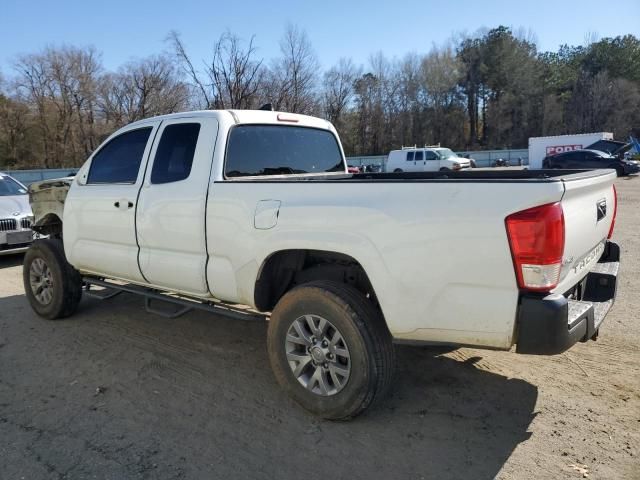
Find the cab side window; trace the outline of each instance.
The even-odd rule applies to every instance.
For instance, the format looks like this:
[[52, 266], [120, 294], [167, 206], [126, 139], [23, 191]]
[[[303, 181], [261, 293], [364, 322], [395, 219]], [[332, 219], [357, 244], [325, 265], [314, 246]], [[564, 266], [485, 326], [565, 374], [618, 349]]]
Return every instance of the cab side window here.
[[431, 151], [427, 151], [426, 154], [426, 160], [438, 160], [438, 157], [435, 152]]
[[152, 128], [146, 127], [126, 132], [112, 139], [95, 154], [92, 160], [87, 180], [87, 184], [132, 184], [136, 182], [142, 159]]
[[158, 145], [152, 170], [151, 179], [151, 184], [160, 184], [174, 182], [186, 179], [190, 174], [199, 133], [200, 129], [200, 123], [182, 123], [169, 125], [165, 127]]

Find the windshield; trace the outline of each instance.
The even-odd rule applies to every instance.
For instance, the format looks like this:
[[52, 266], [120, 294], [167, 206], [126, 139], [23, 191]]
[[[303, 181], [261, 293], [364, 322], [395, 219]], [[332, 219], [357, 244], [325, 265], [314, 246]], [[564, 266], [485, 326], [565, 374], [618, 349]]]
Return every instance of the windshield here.
[[436, 151], [440, 158], [440, 159], [457, 158], [457, 155], [451, 150], [447, 148], [437, 149]]
[[27, 190], [20, 184], [11, 178], [2, 176], [0, 179], [0, 196], [6, 196], [23, 195], [27, 194]]

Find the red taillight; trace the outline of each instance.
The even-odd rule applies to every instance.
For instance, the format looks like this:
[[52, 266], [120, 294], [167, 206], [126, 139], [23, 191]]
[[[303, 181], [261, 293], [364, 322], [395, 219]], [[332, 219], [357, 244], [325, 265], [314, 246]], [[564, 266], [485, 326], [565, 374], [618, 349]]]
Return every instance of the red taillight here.
[[532, 208], [509, 215], [505, 221], [518, 284], [521, 289], [537, 291], [549, 291], [557, 286], [561, 270], [565, 239], [565, 230], [563, 210], [560, 203], [554, 203]]
[[609, 239], [612, 237], [614, 229], [616, 217], [617, 215], [617, 192], [614, 184], [612, 187], [613, 188], [614, 206], [613, 212], [613, 216], [608, 234], [607, 238]]

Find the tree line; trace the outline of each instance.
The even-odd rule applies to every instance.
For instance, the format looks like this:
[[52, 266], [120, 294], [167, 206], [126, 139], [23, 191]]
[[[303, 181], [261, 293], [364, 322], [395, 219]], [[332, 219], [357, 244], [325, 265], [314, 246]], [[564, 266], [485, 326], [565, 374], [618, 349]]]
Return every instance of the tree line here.
[[115, 71], [105, 70], [100, 53], [94, 47], [48, 47], [38, 52], [20, 55], [9, 72], [0, 73], [0, 168], [53, 168], [78, 166], [114, 129], [145, 117], [191, 109], [250, 109], [269, 103], [278, 110], [322, 116], [336, 125], [348, 155], [379, 155], [404, 145], [440, 143], [454, 149], [526, 148], [530, 136], [600, 131], [612, 131], [618, 138], [640, 134], [640, 40], [632, 34], [604, 39], [581, 46], [564, 45], [554, 52], [538, 52], [535, 42], [502, 26], [435, 47], [425, 54], [409, 53], [399, 59], [390, 59], [381, 52], [372, 55], [364, 67], [345, 57], [323, 72], [306, 32], [290, 24], [281, 38], [279, 57], [267, 60], [259, 56], [254, 37], [246, 40], [226, 31], [216, 41], [208, 59], [193, 58], [177, 31], [167, 35], [167, 52], [127, 62]]

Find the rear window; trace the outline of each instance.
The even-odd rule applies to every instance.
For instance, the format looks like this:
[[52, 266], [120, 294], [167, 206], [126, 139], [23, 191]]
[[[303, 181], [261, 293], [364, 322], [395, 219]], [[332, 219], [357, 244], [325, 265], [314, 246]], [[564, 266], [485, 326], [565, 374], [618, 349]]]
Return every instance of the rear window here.
[[229, 177], [337, 172], [344, 172], [344, 161], [336, 138], [330, 131], [303, 127], [272, 125], [243, 125], [235, 127], [230, 131], [226, 155], [225, 174]]

